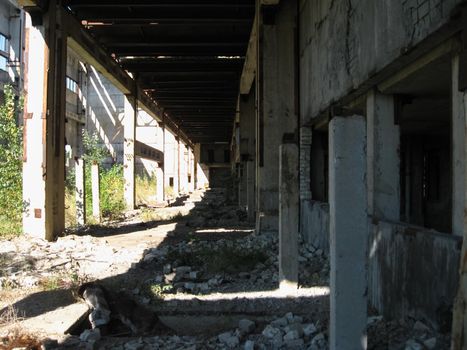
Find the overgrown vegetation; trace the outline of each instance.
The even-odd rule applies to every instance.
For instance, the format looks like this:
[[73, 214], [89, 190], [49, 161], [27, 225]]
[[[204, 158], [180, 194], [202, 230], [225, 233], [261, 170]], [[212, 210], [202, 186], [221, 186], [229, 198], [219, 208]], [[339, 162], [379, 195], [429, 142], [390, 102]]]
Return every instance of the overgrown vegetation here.
[[[87, 223], [94, 223], [92, 212], [92, 193], [91, 170], [92, 164], [97, 163], [100, 167], [100, 207], [102, 217], [109, 219], [116, 219], [121, 217], [125, 208], [124, 195], [124, 188], [123, 167], [119, 164], [115, 164], [108, 168], [103, 167], [104, 160], [109, 156], [109, 151], [99, 144], [99, 137], [95, 134], [90, 134], [86, 129], [83, 133], [83, 147], [84, 151], [83, 158], [85, 162], [86, 213]], [[71, 227], [76, 225], [75, 217], [76, 209], [74, 187], [75, 189], [75, 175], [74, 171], [70, 171], [67, 175], [66, 207], [68, 212], [66, 216], [66, 226]]]
[[4, 88], [4, 102], [0, 107], [0, 201], [1, 205], [0, 214], [0, 236], [19, 234], [21, 231], [21, 223], [23, 210], [22, 189], [22, 128], [18, 126], [16, 118], [21, 108], [21, 103], [16, 102], [14, 92], [11, 86], [7, 85]]
[[147, 175], [137, 175], [135, 180], [136, 202], [137, 205], [153, 205], [157, 204], [157, 199], [156, 195], [157, 191], [157, 181], [156, 177], [153, 173], [151, 176]]

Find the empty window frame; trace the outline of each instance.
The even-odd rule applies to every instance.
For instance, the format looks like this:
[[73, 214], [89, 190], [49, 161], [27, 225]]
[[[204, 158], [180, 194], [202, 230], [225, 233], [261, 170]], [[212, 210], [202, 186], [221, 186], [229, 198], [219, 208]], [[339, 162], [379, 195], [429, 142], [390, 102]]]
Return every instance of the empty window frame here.
[[66, 88], [70, 91], [74, 93], [78, 93], [78, 85], [76, 81], [71, 78], [67, 76], [66, 79]]
[[0, 70], [5, 71], [7, 71], [8, 62], [9, 58], [8, 39], [5, 35], [0, 33]]

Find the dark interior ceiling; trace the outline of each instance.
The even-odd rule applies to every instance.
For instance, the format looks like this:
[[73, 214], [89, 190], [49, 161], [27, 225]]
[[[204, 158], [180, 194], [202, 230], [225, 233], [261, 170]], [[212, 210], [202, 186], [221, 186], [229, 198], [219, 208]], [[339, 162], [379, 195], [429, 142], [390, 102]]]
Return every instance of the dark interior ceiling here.
[[226, 142], [230, 140], [235, 113], [239, 82], [255, 12], [255, 0], [138, 0], [128, 1], [106, 0], [66, 0], [65, 4], [103, 46], [139, 81], [141, 86], [146, 90], [181, 128], [193, 142]]

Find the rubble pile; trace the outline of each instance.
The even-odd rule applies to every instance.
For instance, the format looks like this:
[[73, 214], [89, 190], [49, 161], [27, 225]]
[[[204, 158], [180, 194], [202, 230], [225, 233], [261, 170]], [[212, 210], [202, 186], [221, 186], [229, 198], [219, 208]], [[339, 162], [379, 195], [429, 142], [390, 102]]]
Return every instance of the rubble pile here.
[[59, 238], [56, 242], [49, 242], [39, 239], [23, 236], [10, 240], [0, 241], [0, 289], [5, 288], [11, 289], [18, 288], [31, 288], [36, 287], [44, 281], [53, 277], [61, 277], [64, 283], [72, 283], [84, 277], [91, 279], [102, 279], [116, 274], [129, 268], [131, 264], [140, 260], [144, 250], [143, 246], [138, 249], [115, 249], [102, 240], [89, 236], [71, 235]]
[[[288, 313], [265, 325], [258, 325], [250, 319], [243, 319], [239, 321], [237, 328], [210, 337], [196, 336], [179, 336], [175, 335], [144, 337], [136, 339], [113, 339], [99, 342], [99, 349], [135, 350], [154, 349], [188, 349], [192, 350], [199, 349], [243, 349], [247, 350], [292, 349], [324, 350], [328, 348], [326, 331], [318, 323], [305, 322], [302, 317]], [[99, 333], [89, 331], [83, 334], [79, 343], [77, 337], [62, 344], [63, 348], [74, 346], [78, 348], [86, 348], [100, 340]]]
[[[154, 279], [146, 282], [158, 283], [165, 288], [166, 293], [182, 292], [197, 294], [205, 294], [213, 292], [228, 292], [233, 287], [237, 290], [261, 290], [277, 288], [278, 280], [278, 241], [277, 234], [271, 233], [256, 234], [254, 233], [240, 239], [220, 239], [215, 241], [203, 240], [185, 241], [169, 246], [149, 249], [145, 254], [143, 260], [146, 264], [154, 266], [154, 270], [159, 270]], [[311, 245], [303, 244], [299, 258], [300, 266], [300, 284], [306, 286], [311, 286], [315, 285], [324, 286], [328, 285], [329, 277], [329, 263], [321, 250], [315, 248]]]
[[450, 338], [448, 334], [442, 334], [437, 331], [420, 320], [409, 317], [403, 319], [388, 321], [379, 316], [368, 318], [368, 348], [376, 350], [396, 349], [411, 350], [415, 350], [450, 349]]

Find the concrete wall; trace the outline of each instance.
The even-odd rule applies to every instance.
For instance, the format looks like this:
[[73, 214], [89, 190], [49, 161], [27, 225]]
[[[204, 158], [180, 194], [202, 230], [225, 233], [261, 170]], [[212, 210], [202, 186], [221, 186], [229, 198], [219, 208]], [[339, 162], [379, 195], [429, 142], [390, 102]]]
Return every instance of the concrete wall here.
[[329, 105], [360, 85], [372, 75], [400, 56], [402, 52], [414, 46], [448, 20], [451, 11], [461, 0], [413, 0], [391, 1], [358, 0], [348, 1], [316, 0], [316, 1], [300, 0], [300, 27], [301, 117], [303, 121], [308, 121]]
[[369, 303], [385, 316], [397, 318], [410, 313], [422, 318], [443, 329], [449, 324], [452, 318], [450, 311], [457, 288], [459, 277], [458, 273], [461, 245], [461, 238], [456, 236], [437, 233], [423, 228], [401, 224], [381, 222], [370, 226], [369, 267]]
[[329, 204], [322, 202], [310, 200], [302, 200], [300, 210], [300, 231], [305, 241], [312, 244], [317, 248], [329, 253]]

